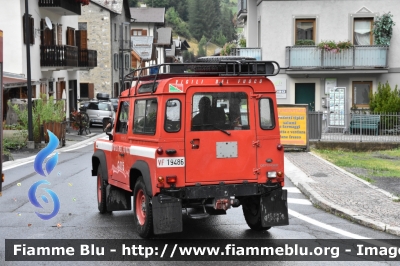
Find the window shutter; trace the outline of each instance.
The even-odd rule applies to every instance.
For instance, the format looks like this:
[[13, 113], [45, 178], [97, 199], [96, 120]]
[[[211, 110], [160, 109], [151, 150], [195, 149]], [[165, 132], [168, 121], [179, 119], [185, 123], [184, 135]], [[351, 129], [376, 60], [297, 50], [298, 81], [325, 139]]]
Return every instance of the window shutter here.
[[52, 45], [56, 45], [57, 43], [57, 29], [53, 23], [52, 26], [52, 31], [51, 29], [52, 37]]
[[57, 45], [62, 45], [62, 24], [57, 24]]
[[33, 44], [35, 43], [35, 39], [34, 24], [34, 18], [32, 17], [31, 16], [29, 21], [30, 23], [30, 43]]
[[89, 99], [93, 99], [94, 97], [94, 83], [89, 83], [88, 86], [88, 93]]
[[80, 47], [78, 48], [83, 50], [87, 49], [87, 31], [85, 30], [77, 30], [79, 31], [75, 31], [76, 41], [76, 46]]
[[66, 44], [71, 46], [75, 46], [75, 29], [70, 27], [67, 27], [66, 36]]
[[142, 36], [147, 36], [147, 30], [142, 30]]

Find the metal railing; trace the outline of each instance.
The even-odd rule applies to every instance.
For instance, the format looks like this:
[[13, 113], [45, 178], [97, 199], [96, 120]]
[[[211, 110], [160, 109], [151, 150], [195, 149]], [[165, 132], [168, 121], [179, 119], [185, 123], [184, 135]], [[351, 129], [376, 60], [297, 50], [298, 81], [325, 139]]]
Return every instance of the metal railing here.
[[40, 67], [78, 67], [78, 46], [58, 45], [41, 46], [40, 47]]
[[97, 52], [96, 50], [80, 49], [78, 51], [78, 66], [81, 67], [97, 67]]
[[[318, 119], [314, 116], [317, 115], [310, 112], [309, 117], [309, 129], [310, 139], [324, 141], [356, 142], [400, 142], [400, 113], [387, 113], [379, 112], [381, 113], [365, 112], [353, 112], [344, 114], [346, 124], [343, 126], [332, 126], [335, 122], [329, 120], [337, 118], [332, 113], [330, 116], [322, 115], [318, 115]], [[321, 128], [322, 132], [319, 136], [318, 134], [318, 129]]]
[[317, 68], [315, 67], [328, 68], [338, 67], [349, 68], [372, 68], [377, 67], [388, 68], [388, 56], [389, 46], [383, 46], [371, 45], [369, 46], [354, 46], [348, 49], [343, 50], [340, 52], [336, 52], [326, 51], [315, 46], [294, 46], [286, 47], [286, 65], [290, 68], [305, 68], [310, 67]]
[[261, 48], [233, 48], [231, 51], [231, 55], [233, 56], [252, 57], [257, 59], [255, 60], [262, 60], [262, 52]]

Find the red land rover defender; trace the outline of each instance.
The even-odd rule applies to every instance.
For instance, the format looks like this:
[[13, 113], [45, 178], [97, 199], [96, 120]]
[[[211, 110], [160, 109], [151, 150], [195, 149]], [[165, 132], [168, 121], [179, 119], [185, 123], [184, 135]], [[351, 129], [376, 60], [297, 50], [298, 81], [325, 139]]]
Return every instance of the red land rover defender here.
[[[280, 140], [275, 91], [274, 85], [266, 76], [277, 75], [280, 66], [274, 61], [256, 61], [250, 58], [222, 57], [206, 57], [193, 64], [164, 64], [146, 68], [138, 69], [126, 76], [125, 81], [132, 82], [132, 87], [122, 92], [119, 98], [118, 109], [112, 132], [108, 129], [109, 140], [99, 139], [95, 142], [92, 160], [92, 175], [97, 177], [97, 188], [98, 208], [101, 213], [120, 210], [131, 210], [131, 196], [133, 195], [133, 206], [138, 234], [145, 238], [151, 235], [178, 232], [182, 231], [182, 209], [194, 208], [194, 213], [186, 214], [195, 219], [205, 218], [213, 214], [225, 214], [229, 208], [242, 206], [244, 217], [249, 227], [254, 230], [267, 230], [272, 226], [288, 225], [287, 191], [283, 190], [284, 182], [284, 152]], [[104, 125], [111, 121], [104, 121]]]

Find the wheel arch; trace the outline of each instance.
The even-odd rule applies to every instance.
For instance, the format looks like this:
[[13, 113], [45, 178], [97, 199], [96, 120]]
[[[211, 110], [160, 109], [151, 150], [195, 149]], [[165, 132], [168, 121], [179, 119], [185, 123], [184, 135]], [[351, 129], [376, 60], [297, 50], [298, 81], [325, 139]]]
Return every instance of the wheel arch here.
[[92, 176], [97, 176], [98, 166], [101, 165], [102, 177], [104, 181], [108, 181], [108, 173], [106, 157], [105, 153], [101, 150], [97, 150], [92, 156]]
[[150, 169], [147, 163], [148, 162], [146, 162], [142, 160], [138, 160], [131, 166], [130, 171], [130, 188], [133, 192], [137, 179], [141, 176], [142, 176], [146, 187], [146, 192], [148, 196], [152, 196], [152, 187], [150, 173]]

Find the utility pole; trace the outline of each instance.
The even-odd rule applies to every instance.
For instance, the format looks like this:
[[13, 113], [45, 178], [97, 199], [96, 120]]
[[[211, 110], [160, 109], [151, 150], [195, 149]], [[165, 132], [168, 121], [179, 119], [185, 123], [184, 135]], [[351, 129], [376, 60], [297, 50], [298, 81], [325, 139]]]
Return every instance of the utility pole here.
[[33, 133], [32, 112], [32, 98], [31, 77], [31, 72], [30, 51], [30, 32], [31, 30], [29, 26], [29, 17], [28, 0], [25, 0], [25, 21], [24, 19], [25, 27], [25, 41], [26, 49], [27, 71], [27, 86], [28, 106], [27, 104], [28, 112], [28, 148], [35, 148], [33, 147], [35, 146], [31, 147], [31, 146], [33, 142]]

